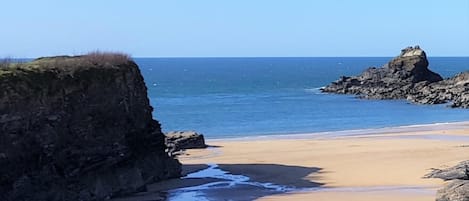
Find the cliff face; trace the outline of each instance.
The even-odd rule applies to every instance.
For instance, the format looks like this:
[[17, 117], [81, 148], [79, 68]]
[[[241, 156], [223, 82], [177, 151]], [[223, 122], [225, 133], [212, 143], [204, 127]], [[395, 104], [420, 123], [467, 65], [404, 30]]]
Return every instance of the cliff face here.
[[458, 107], [469, 108], [469, 77], [466, 72], [444, 81], [441, 76], [433, 72], [428, 69], [428, 62], [425, 52], [417, 46], [415, 47], [409, 47], [402, 50], [401, 54], [379, 69], [374, 67], [365, 70], [361, 75], [349, 77], [343, 77], [327, 86], [322, 89], [323, 92], [346, 94], [356, 94], [363, 98], [376, 99], [406, 99], [416, 103], [429, 104], [436, 104], [452, 102], [452, 107]]
[[123, 55], [115, 55], [98, 53], [79, 57], [42, 58], [26, 64], [14, 65], [0, 69], [0, 200], [101, 200], [111, 197], [144, 190], [146, 184], [168, 178], [179, 176], [181, 168], [178, 161], [169, 157], [165, 151], [164, 136], [161, 131], [159, 123], [152, 119], [152, 108], [147, 97], [146, 87], [137, 65]]

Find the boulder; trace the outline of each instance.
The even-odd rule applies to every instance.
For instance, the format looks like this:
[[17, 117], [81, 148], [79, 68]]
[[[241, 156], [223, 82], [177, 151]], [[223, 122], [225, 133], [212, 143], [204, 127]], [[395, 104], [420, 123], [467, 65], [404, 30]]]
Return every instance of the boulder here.
[[149, 104], [145, 83], [137, 65], [127, 55], [104, 53], [93, 53], [84, 56], [43, 58], [24, 64], [11, 64], [0, 69], [0, 200], [9, 201], [46, 201], [79, 200], [84, 201], [103, 200], [144, 190], [147, 184], [169, 178], [179, 177], [181, 172], [181, 164], [166, 153], [165, 138], [157, 121], [152, 118], [152, 108]]
[[453, 180], [445, 185], [443, 188], [438, 190], [437, 192], [437, 196], [436, 201], [469, 201], [469, 180]]
[[433, 169], [430, 173], [425, 176], [427, 178], [439, 178], [445, 180], [452, 180], [456, 179], [465, 180], [469, 180], [469, 161], [463, 161], [457, 165], [446, 169]]
[[205, 140], [203, 134], [200, 134], [193, 131], [171, 131], [173, 132], [168, 132], [166, 135], [166, 144], [170, 153], [174, 153], [183, 150], [187, 149], [202, 148], [206, 148]]
[[425, 175], [425, 178], [439, 178], [448, 181], [445, 186], [437, 191], [437, 197], [436, 201], [469, 201], [469, 161], [463, 161], [455, 166], [445, 169], [436, 169], [432, 170], [429, 174]]

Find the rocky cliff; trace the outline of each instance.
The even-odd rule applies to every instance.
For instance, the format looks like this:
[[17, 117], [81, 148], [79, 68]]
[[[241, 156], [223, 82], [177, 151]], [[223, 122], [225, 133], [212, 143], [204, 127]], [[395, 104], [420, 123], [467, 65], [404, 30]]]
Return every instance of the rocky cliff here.
[[355, 94], [362, 98], [377, 99], [406, 99], [413, 102], [425, 104], [438, 104], [451, 102], [451, 107], [456, 107], [469, 108], [469, 71], [459, 74], [452, 78], [444, 80], [441, 76], [428, 69], [428, 62], [425, 52], [417, 46], [415, 47], [409, 47], [402, 50], [400, 55], [396, 57], [380, 68], [372, 67], [364, 71], [361, 75], [349, 77], [344, 76], [322, 89], [323, 92], [346, 94]]
[[93, 53], [85, 56], [67, 57], [41, 58], [28, 63], [4, 65], [0, 70], [0, 200], [52, 201], [57, 200], [100, 200], [144, 190], [146, 184], [168, 178], [180, 176], [181, 167], [179, 162], [167, 155], [164, 137], [158, 122], [152, 119], [152, 108], [147, 97], [146, 87], [137, 65], [124, 54]]

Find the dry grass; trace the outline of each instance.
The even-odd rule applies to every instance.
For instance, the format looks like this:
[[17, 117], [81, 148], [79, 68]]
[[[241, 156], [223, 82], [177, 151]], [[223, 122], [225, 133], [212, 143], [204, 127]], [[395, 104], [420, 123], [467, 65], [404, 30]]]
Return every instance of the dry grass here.
[[23, 59], [18, 59], [7, 57], [5, 58], [0, 58], [0, 69], [3, 68], [3, 69], [15, 67], [19, 67], [23, 65], [26, 61]]
[[23, 62], [23, 61], [10, 58], [0, 58], [0, 69], [3, 69], [3, 73], [17, 69], [39, 69], [55, 68], [74, 69], [82, 67], [109, 67], [128, 64], [128, 63], [133, 61], [131, 57], [127, 54], [114, 52], [108, 52], [94, 51], [84, 55], [78, 56], [66, 56], [44, 57], [38, 58], [31, 62]]
[[10, 58], [2, 58], [4, 59], [0, 59], [0, 68], [4, 68], [9, 67], [12, 63], [12, 59]]
[[85, 60], [93, 64], [111, 64], [113, 65], [126, 63], [132, 60], [132, 59], [128, 54], [116, 52], [108, 52], [94, 51], [82, 56]]
[[108, 52], [94, 51], [84, 55], [76, 56], [65, 56], [47, 57], [39, 58], [30, 63], [30, 66], [36, 66], [39, 68], [63, 68], [74, 69], [78, 67], [90, 67], [92, 66], [109, 67], [126, 64], [133, 61], [129, 55], [122, 53], [112, 52]]

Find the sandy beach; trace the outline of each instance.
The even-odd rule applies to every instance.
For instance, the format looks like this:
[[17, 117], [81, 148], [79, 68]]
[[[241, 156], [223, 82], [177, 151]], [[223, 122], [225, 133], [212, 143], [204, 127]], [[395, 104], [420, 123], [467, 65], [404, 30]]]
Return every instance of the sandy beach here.
[[[390, 200], [427, 201], [435, 200], [436, 190], [444, 185], [444, 180], [423, 178], [433, 168], [443, 168], [451, 166], [461, 161], [469, 159], [469, 122], [458, 122], [458, 123], [423, 125], [391, 128], [336, 132], [321, 135], [317, 133], [296, 135], [207, 140], [211, 148], [187, 150], [184, 155], [179, 156], [186, 178], [167, 181], [149, 185], [148, 192], [127, 198], [115, 199], [121, 201], [154, 200], [156, 195], [170, 200], [314, 200], [341, 201], [345, 200], [360, 201]], [[162, 190], [167, 193], [161, 195]]]
[[188, 150], [185, 155], [178, 157], [184, 165], [195, 167], [205, 164], [218, 164], [220, 168], [233, 174], [247, 176], [254, 181], [271, 183], [299, 188], [320, 187], [314, 190], [296, 191], [256, 197], [259, 200], [398, 200], [428, 201], [434, 200], [436, 190], [444, 184], [443, 180], [422, 178], [433, 168], [444, 168], [461, 161], [469, 159], [469, 121], [459, 123], [427, 125], [384, 129], [370, 130], [361, 135], [357, 131], [354, 135], [316, 138], [312, 135], [303, 135], [291, 136], [295, 139], [269, 137], [265, 139], [261, 138], [221, 140], [208, 140], [208, 144], [216, 147], [202, 150]]

